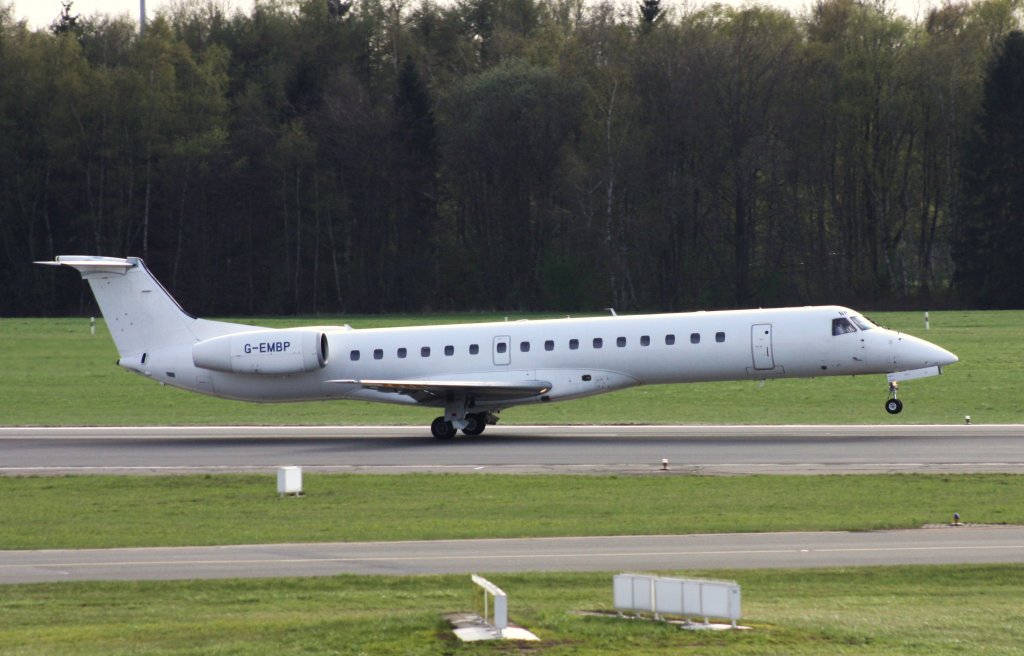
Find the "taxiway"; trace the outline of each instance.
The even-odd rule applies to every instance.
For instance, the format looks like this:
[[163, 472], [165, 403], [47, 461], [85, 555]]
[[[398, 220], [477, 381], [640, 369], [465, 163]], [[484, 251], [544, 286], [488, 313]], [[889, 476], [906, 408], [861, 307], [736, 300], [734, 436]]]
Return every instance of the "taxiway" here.
[[590, 537], [302, 544], [282, 544], [198, 547], [17, 551], [0, 551], [0, 584], [79, 580], [147, 580], [318, 576], [342, 574], [374, 574], [399, 575], [484, 572], [674, 570], [833, 567], [916, 564], [1024, 563], [1024, 527], [973, 527], [965, 526], [854, 533], [840, 532], [799, 532], [743, 534]]

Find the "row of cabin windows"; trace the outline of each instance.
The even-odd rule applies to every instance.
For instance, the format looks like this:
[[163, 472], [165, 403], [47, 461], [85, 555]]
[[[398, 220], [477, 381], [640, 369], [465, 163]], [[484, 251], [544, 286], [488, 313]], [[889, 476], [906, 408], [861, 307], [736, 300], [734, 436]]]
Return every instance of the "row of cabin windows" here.
[[[496, 352], [503, 355], [508, 349], [508, 343], [500, 342], [496, 344]], [[672, 334], [665, 334], [664, 343], [670, 346], [676, 344], [676, 336]], [[524, 353], [530, 352], [532, 344], [528, 341], [521, 341], [519, 350]], [[408, 351], [404, 346], [397, 349], [396, 355], [400, 360], [408, 357]], [[545, 340], [544, 345], [544, 351], [555, 351], [555, 340]], [[579, 350], [580, 341], [574, 338], [569, 340], [568, 345], [570, 350]], [[690, 344], [699, 344], [701, 340], [701, 334], [695, 332], [690, 335]], [[593, 338], [591, 346], [595, 349], [603, 348], [603, 338]], [[373, 350], [373, 359], [378, 360], [383, 359], [384, 355], [383, 349], [378, 348]], [[453, 345], [445, 345], [444, 350], [444, 356], [454, 356], [455, 349]], [[640, 345], [644, 347], [650, 346], [651, 342], [650, 336], [645, 335], [640, 337]], [[617, 337], [616, 346], [620, 348], [627, 347], [627, 337]], [[479, 344], [469, 344], [469, 354], [478, 355], [480, 351]], [[431, 356], [431, 347], [425, 346], [420, 349], [421, 357], [426, 358]], [[714, 340], [718, 343], [725, 343], [725, 332], [716, 332]], [[360, 350], [351, 350], [350, 359], [357, 362], [360, 358]]]

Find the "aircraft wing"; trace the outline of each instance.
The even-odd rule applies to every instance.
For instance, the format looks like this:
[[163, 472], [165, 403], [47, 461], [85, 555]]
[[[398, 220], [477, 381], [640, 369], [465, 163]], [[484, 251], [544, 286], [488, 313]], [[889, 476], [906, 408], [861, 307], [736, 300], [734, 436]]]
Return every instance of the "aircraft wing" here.
[[417, 379], [395, 380], [339, 379], [326, 382], [358, 385], [364, 388], [381, 392], [407, 395], [421, 402], [445, 398], [450, 393], [458, 393], [495, 400], [519, 398], [544, 394], [551, 390], [551, 382], [536, 380], [492, 381], [444, 380]]

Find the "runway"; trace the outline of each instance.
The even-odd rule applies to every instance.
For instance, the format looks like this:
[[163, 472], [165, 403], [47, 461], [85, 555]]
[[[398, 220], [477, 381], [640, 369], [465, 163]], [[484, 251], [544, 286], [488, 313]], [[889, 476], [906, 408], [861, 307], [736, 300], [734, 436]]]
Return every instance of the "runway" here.
[[255, 545], [207, 547], [21, 551], [0, 552], [0, 584], [85, 580], [144, 580], [242, 578], [352, 574], [399, 575], [490, 572], [672, 570], [833, 567], [916, 564], [1024, 563], [1024, 527], [950, 527], [858, 533], [843, 532], [553, 538], [487, 540]]
[[309, 471], [395, 473], [413, 472], [592, 473], [646, 473], [661, 469], [662, 459], [668, 460], [670, 472], [681, 474], [960, 473], [993, 472], [1024, 473], [1024, 425], [862, 426], [497, 426], [478, 437], [439, 441], [432, 438], [427, 427], [389, 426], [0, 428], [0, 475], [189, 473], [271, 471], [282, 465], [298, 465]]

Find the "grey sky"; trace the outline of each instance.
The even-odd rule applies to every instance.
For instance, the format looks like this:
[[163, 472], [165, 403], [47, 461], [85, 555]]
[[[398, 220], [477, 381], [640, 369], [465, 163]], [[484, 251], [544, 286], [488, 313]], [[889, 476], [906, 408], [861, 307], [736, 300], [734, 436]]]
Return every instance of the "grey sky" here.
[[[46, 27], [61, 14], [62, 7], [61, 0], [12, 0], [0, 0], [4, 4], [13, 4], [15, 19], [27, 19], [31, 28]], [[116, 15], [127, 14], [137, 21], [139, 10], [139, 0], [74, 0], [72, 11], [84, 17], [98, 14]], [[813, 0], [760, 0], [754, 3], [747, 0], [719, 0], [724, 4], [739, 6], [743, 4], [761, 4], [778, 6], [795, 13], [801, 12], [810, 7]], [[926, 9], [933, 4], [939, 4], [939, 0], [889, 0], [899, 12], [911, 18], [923, 16]], [[147, 14], [151, 16], [161, 8], [172, 4], [173, 0], [146, 0]], [[253, 5], [251, 0], [222, 0], [219, 4], [248, 10]], [[712, 0], [689, 0], [691, 4], [710, 4]], [[671, 6], [679, 4], [677, 0], [667, 0], [662, 6]]]
[[[62, 10], [62, 0], [12, 0], [0, 0], [4, 4], [13, 4], [15, 19], [27, 19], [30, 28], [46, 27], [59, 16]], [[137, 21], [140, 7], [140, 0], [73, 0], [72, 13], [85, 17], [100, 14], [113, 16], [125, 14]], [[152, 16], [160, 9], [171, 4], [172, 0], [146, 0], [147, 15]], [[251, 7], [251, 0], [235, 0], [226, 2], [217, 2], [230, 7], [243, 7], [247, 9]]]

